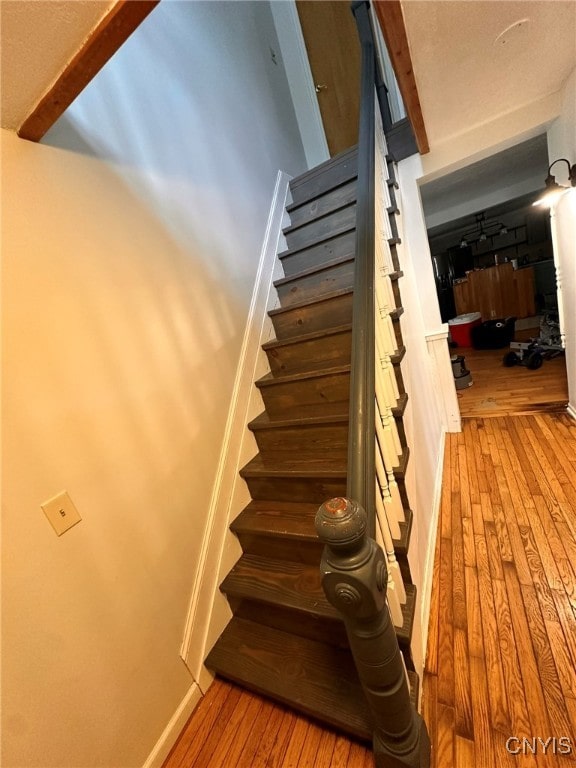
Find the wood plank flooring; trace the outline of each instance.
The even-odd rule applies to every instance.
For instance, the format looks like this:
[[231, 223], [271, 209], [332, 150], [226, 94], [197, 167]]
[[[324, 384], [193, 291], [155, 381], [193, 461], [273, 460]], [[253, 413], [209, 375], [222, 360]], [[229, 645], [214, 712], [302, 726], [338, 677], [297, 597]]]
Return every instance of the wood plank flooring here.
[[[435, 559], [429, 638], [423, 686], [423, 714], [430, 731], [436, 768], [497, 768], [516, 765], [538, 768], [576, 765], [576, 423], [564, 414], [545, 414], [464, 420], [462, 434], [447, 436], [442, 498]], [[573, 756], [552, 755], [552, 741], [545, 754], [541, 743], [536, 743], [537, 752], [512, 756], [505, 748], [509, 738], [569, 738]], [[523, 742], [513, 741], [510, 746], [517, 749]]]
[[322, 726], [279, 705], [217, 678], [198, 706], [162, 768], [374, 768], [372, 752], [361, 744]]
[[[433, 746], [433, 768], [576, 768], [576, 423], [564, 414], [543, 414], [465, 420], [462, 434], [447, 436], [441, 508], [434, 568], [429, 637], [422, 706]], [[217, 679], [193, 714], [163, 768], [289, 768], [373, 768], [373, 757], [365, 747], [267, 700]], [[509, 738], [571, 738], [572, 756], [552, 755], [550, 741], [546, 755], [540, 742], [537, 754], [510, 755], [504, 746]]]
[[[533, 371], [521, 366], [507, 368], [502, 364], [503, 356], [509, 350], [476, 350], [469, 348], [454, 348], [450, 353], [465, 355], [465, 362], [472, 375], [473, 383], [472, 387], [456, 392], [462, 418], [502, 416], [513, 414], [525, 414], [546, 411], [557, 411], [565, 408], [568, 401], [568, 391], [565, 358], [561, 356], [544, 362], [541, 368]], [[533, 329], [528, 332], [521, 332], [516, 336], [517, 340], [533, 335], [538, 332]]]

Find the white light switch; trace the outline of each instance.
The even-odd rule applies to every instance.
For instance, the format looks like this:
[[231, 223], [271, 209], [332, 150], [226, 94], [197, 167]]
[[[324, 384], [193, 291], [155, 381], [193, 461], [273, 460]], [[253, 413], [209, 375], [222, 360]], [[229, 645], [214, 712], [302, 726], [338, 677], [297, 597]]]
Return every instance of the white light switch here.
[[64, 491], [51, 499], [41, 504], [41, 507], [56, 533], [59, 536], [76, 524], [82, 520], [68, 493]]

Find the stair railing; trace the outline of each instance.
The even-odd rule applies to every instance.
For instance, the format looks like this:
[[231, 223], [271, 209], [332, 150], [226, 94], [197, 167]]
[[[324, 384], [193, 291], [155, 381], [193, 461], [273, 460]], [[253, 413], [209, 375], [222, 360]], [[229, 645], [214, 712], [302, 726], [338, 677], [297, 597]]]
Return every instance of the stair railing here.
[[[394, 551], [393, 538], [400, 538], [400, 524], [405, 521], [403, 504], [394, 474], [403, 450], [392, 410], [397, 405], [400, 394], [391, 358], [399, 352], [391, 317], [396, 305], [390, 275], [399, 270], [389, 246], [399, 235], [387, 214], [396, 208], [388, 178], [389, 159], [383, 126], [391, 124], [382, 75], [379, 71], [368, 1], [352, 2], [362, 49], [362, 69], [357, 182], [355, 276], [353, 306], [347, 481], [347, 498], [332, 499], [321, 506], [316, 517], [316, 530], [325, 546], [320, 567], [323, 587], [328, 600], [342, 615], [355, 665], [372, 715], [374, 754], [378, 768], [397, 766], [427, 767], [430, 763], [430, 743], [425, 724], [411, 702], [408, 679], [393, 625], [402, 626], [402, 604], [406, 602], [404, 586]], [[376, 95], [381, 109], [376, 110]]]

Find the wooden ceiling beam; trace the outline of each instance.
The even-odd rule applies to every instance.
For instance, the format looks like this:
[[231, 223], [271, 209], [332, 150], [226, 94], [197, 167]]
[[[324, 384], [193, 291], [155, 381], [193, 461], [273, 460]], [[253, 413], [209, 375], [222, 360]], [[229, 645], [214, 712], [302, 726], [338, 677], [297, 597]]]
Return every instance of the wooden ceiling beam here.
[[53, 84], [24, 121], [17, 132], [21, 138], [38, 142], [48, 130], [133, 32], [157, 5], [160, 0], [117, 0], [108, 12], [90, 34], [79, 51], [73, 57]]
[[400, 0], [373, 0], [373, 4], [386, 44], [407, 114], [413, 129], [417, 145], [420, 153], [425, 154], [430, 151], [428, 140], [412, 65], [408, 41]]

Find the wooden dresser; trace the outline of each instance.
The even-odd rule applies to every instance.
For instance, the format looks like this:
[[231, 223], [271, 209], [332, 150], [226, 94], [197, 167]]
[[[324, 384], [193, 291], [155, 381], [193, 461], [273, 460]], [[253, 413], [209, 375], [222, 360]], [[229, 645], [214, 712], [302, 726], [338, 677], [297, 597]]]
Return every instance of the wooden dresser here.
[[535, 315], [534, 274], [532, 267], [514, 270], [510, 262], [481, 270], [470, 272], [465, 279], [453, 285], [456, 310], [458, 315], [473, 312], [480, 312], [483, 321], [495, 318], [514, 316], [518, 318], [523, 318]]

